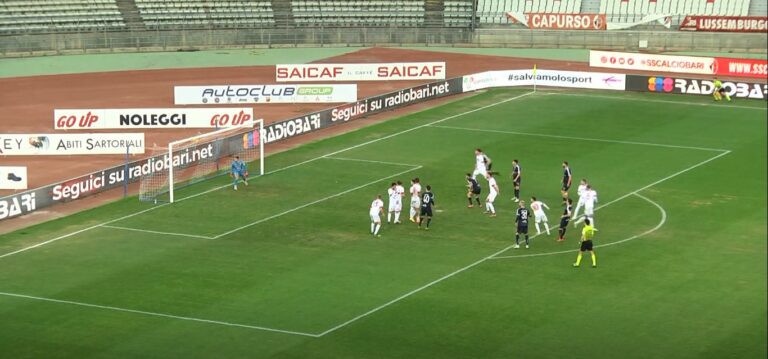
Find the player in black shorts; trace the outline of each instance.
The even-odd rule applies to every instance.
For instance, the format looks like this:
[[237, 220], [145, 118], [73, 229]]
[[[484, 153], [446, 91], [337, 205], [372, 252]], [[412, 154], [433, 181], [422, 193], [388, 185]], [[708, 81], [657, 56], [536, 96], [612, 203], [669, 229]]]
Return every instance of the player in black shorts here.
[[432, 209], [435, 204], [434, 199], [434, 195], [431, 191], [431, 186], [427, 184], [426, 188], [426, 192], [422, 193], [421, 205], [420, 220], [417, 227], [421, 228], [425, 218], [427, 219], [425, 230], [428, 230], [430, 225], [433, 214]]
[[528, 222], [530, 216], [529, 210], [525, 206], [525, 202], [522, 200], [518, 202], [519, 206], [517, 210], [516, 217], [515, 221], [517, 225], [517, 229], [515, 241], [516, 243], [512, 248], [520, 248], [519, 243], [520, 235], [523, 234], [525, 235], [525, 248], [529, 248]]
[[568, 225], [571, 218], [572, 208], [572, 200], [569, 198], [564, 201], [564, 211], [561, 217], [560, 225], [559, 230], [559, 237], [557, 241], [564, 241], [565, 239], [564, 235], [565, 235], [567, 229], [567, 225]]
[[520, 188], [522, 176], [521, 178], [521, 170], [518, 159], [513, 159], [513, 165], [512, 178], [514, 186], [514, 196], [513, 201], [518, 202], [520, 197]]
[[563, 177], [562, 182], [561, 195], [565, 201], [568, 197], [568, 190], [570, 189], [572, 181], [572, 174], [568, 162], [564, 161], [562, 164], [563, 170]]
[[468, 192], [467, 193], [468, 204], [468, 208], [473, 208], [473, 203], [472, 199], [474, 198], [478, 206], [482, 205], [481, 204], [479, 197], [481, 193], [481, 188], [477, 180], [473, 178], [471, 173], [467, 173], [466, 176]]

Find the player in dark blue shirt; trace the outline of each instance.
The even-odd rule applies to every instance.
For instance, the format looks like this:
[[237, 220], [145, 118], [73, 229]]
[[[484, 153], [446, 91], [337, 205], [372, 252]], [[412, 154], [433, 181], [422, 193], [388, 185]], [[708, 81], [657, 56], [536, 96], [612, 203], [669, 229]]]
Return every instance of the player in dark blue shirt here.
[[520, 197], [520, 192], [521, 178], [522, 180], [521, 173], [521, 168], [517, 159], [513, 159], [513, 165], [512, 178], [514, 186], [514, 196], [513, 201], [518, 202]]
[[564, 241], [565, 239], [564, 235], [566, 234], [567, 226], [571, 218], [572, 212], [572, 200], [569, 198], [564, 201], [564, 210], [561, 218], [559, 230], [559, 237], [557, 241]]
[[521, 200], [518, 202], [519, 206], [517, 210], [515, 222], [516, 222], [517, 228], [515, 241], [516, 243], [512, 248], [520, 248], [519, 243], [520, 235], [523, 234], [525, 235], [525, 248], [529, 248], [529, 242], [528, 225], [530, 214], [529, 210], [525, 206], [525, 201]]
[[479, 197], [482, 191], [480, 185], [477, 180], [473, 178], [471, 173], [467, 173], [466, 176], [468, 192], [467, 193], [468, 204], [468, 208], [473, 208], [473, 203], [472, 199], [474, 198], [478, 206], [482, 205]]
[[568, 162], [564, 161], [562, 164], [563, 170], [563, 175], [561, 193], [563, 200], [569, 199], [568, 190], [570, 189], [572, 181], [572, 174]]
[[418, 225], [419, 228], [422, 228], [422, 224], [425, 218], [427, 219], [425, 230], [428, 230], [430, 225], [433, 214], [432, 210], [435, 205], [434, 199], [434, 195], [431, 191], [431, 186], [427, 184], [426, 191], [422, 195], [421, 202], [421, 206], [420, 219]]

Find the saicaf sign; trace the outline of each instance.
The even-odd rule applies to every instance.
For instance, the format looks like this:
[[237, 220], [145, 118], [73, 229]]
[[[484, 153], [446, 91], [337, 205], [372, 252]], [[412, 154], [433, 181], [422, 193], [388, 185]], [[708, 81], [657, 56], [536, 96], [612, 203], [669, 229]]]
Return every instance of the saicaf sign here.
[[446, 78], [446, 66], [444, 62], [410, 62], [408, 63], [380, 63], [358, 64], [292, 64], [276, 65], [276, 81], [280, 82], [299, 81], [377, 81], [400, 80], [441, 80]]
[[187, 109], [179, 108], [177, 109], [58, 109], [54, 111], [54, 124], [56, 130], [83, 129], [126, 129], [149, 128], [210, 128], [239, 126], [254, 118], [253, 108], [225, 108]]

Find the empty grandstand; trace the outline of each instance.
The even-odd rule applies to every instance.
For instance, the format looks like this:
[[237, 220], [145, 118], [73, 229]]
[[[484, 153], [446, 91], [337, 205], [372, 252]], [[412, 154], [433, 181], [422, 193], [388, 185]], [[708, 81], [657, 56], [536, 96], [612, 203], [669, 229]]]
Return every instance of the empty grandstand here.
[[389, 1], [373, 0], [345, 0], [341, 1], [335, 0], [293, 0], [292, 5], [293, 18], [297, 26], [369, 26], [373, 27], [390, 26], [403, 26], [407, 27], [424, 25], [425, 16], [425, 2], [421, 0], [393, 0]]
[[646, 16], [653, 15], [662, 15], [671, 16], [673, 24], [679, 24], [683, 17], [687, 15], [714, 15], [737, 16], [747, 16], [749, 11], [750, 0], [601, 0], [599, 12], [603, 14], [607, 14], [609, 21], [622, 22], [630, 22], [637, 21]]
[[36, 32], [71, 32], [101, 30], [120, 30], [126, 26], [114, 0], [37, 0], [33, 1], [0, 1], [0, 31], [7, 33]]
[[270, 1], [258, 1], [186, 0], [182, 1], [176, 0], [135, 0], [142, 19], [149, 29], [155, 28], [198, 27], [212, 26], [217, 27], [268, 27], [275, 25], [274, 16]]
[[478, 0], [477, 14], [480, 24], [507, 24], [508, 20], [504, 14], [507, 12], [532, 13], [580, 13], [582, 0]]

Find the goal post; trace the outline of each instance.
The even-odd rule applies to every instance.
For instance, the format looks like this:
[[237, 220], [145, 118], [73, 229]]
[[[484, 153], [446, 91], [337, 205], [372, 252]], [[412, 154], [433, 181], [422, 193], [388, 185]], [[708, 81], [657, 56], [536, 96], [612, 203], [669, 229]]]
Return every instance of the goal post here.
[[[164, 163], [162, 170], [154, 171], [141, 178], [139, 197], [141, 201], [164, 202], [173, 203], [177, 198], [176, 190], [218, 176], [229, 173], [229, 167], [233, 157], [238, 156], [250, 166], [258, 162], [258, 175], [264, 175], [264, 145], [262, 136], [263, 130], [263, 119], [249, 121], [238, 126], [224, 128], [214, 131], [171, 142], [165, 147], [155, 147], [156, 158]], [[254, 175], [256, 171], [251, 171], [250, 175]]]

